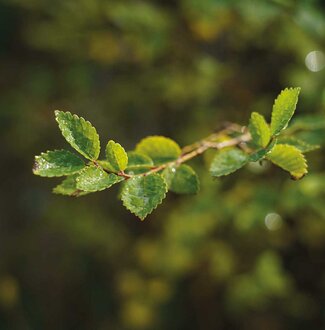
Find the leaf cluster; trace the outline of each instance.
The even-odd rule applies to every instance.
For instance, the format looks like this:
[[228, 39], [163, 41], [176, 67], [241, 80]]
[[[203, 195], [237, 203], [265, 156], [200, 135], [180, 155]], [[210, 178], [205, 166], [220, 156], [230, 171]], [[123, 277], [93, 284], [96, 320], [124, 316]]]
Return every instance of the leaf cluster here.
[[260, 113], [252, 112], [247, 130], [245, 127], [238, 129], [228, 128], [219, 134], [213, 135], [191, 146], [181, 149], [177, 143], [169, 138], [161, 136], [149, 136], [140, 141], [133, 150], [127, 152], [120, 144], [112, 140], [108, 141], [105, 148], [105, 155], [103, 159], [99, 159], [101, 149], [99, 135], [91, 123], [80, 117], [69, 112], [55, 111], [55, 117], [62, 134], [71, 147], [79, 153], [83, 158], [65, 149], [45, 152], [36, 157], [33, 169], [34, 174], [45, 177], [66, 177], [61, 183], [53, 189], [53, 193], [71, 196], [82, 196], [90, 193], [104, 190], [118, 183], [122, 184], [120, 196], [124, 206], [142, 220], [156, 208], [166, 196], [167, 191], [171, 191], [178, 194], [196, 194], [199, 190], [199, 179], [193, 168], [184, 163], [211, 148], [217, 150], [210, 166], [210, 172], [213, 177], [225, 176], [234, 172], [250, 162], [260, 162], [266, 159], [283, 169], [289, 172], [293, 179], [301, 179], [307, 172], [307, 164], [303, 152], [311, 151], [319, 147], [301, 140], [292, 135], [283, 135], [296, 109], [300, 88], [290, 88], [282, 91], [275, 101], [273, 107], [270, 125]]

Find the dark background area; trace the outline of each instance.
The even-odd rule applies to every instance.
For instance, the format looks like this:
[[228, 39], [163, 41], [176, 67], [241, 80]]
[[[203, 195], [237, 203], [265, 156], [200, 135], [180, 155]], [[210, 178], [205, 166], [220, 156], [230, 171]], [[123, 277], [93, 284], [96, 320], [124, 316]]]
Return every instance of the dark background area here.
[[[190, 162], [200, 175], [201, 189], [199, 195], [187, 197], [169, 194], [163, 204], [142, 223], [125, 210], [117, 197], [118, 188], [78, 198], [53, 195], [50, 190], [61, 180], [32, 176], [34, 154], [67, 146], [54, 120], [54, 109], [70, 111], [90, 120], [99, 132], [103, 144], [112, 138], [130, 150], [143, 137], [153, 134], [169, 136], [183, 146], [209, 134], [228, 120], [246, 125], [251, 111], [259, 111], [269, 119], [274, 99], [284, 87], [298, 86], [302, 88], [296, 115], [312, 114], [325, 115], [324, 55], [325, 47], [325, 6], [323, 1], [309, 0], [240, 1], [214, 0], [107, 1], [103, 0], [1, 0], [0, 5], [0, 139], [1, 143], [0, 240], [0, 329], [63, 329], [113, 329], [158, 329], [183, 330], [241, 329], [246, 330], [325, 329], [325, 173], [323, 148], [307, 155], [310, 173], [301, 181], [293, 182], [285, 172], [267, 163], [263, 167], [251, 165], [228, 177], [214, 180], [208, 175], [207, 157]], [[325, 145], [325, 130], [318, 129], [308, 136]]]

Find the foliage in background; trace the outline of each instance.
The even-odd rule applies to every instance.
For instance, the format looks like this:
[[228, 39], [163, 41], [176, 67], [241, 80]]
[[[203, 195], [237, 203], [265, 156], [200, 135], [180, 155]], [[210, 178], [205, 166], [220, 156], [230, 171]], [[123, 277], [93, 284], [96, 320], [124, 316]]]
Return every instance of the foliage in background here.
[[[324, 111], [325, 104], [324, 71], [312, 72], [305, 65], [306, 55], [315, 50], [324, 52], [325, 29], [324, 4], [319, 0], [232, 1], [228, 0], [131, 1], [73, 0], [3, 0], [0, 5], [0, 60], [1, 71], [0, 130], [2, 146], [0, 216], [1, 221], [0, 240], [0, 329], [7, 329], [194, 329], [320, 329], [324, 327], [325, 257], [324, 154], [321, 148], [308, 155], [309, 173], [302, 181], [294, 182], [264, 161], [262, 166], [249, 164], [238, 173], [213, 181], [205, 169], [215, 155], [211, 150], [190, 164], [202, 181], [200, 195], [180, 197], [169, 193], [165, 203], [150, 216], [152, 220], [141, 223], [125, 212], [115, 197], [116, 190], [70, 199], [49, 193], [52, 184], [31, 175], [32, 155], [51, 146], [55, 149], [63, 145], [53, 121], [53, 109], [65, 109], [94, 122], [101, 139], [118, 141], [129, 151], [143, 136], [166, 135], [184, 145], [218, 130], [224, 121], [246, 123], [251, 111], [267, 116], [274, 96], [286, 86], [302, 86], [297, 114], [285, 132], [309, 144], [324, 145], [325, 128]], [[291, 137], [282, 136], [282, 143], [292, 144]], [[258, 143], [265, 145], [268, 136], [263, 136]], [[264, 125], [256, 114], [251, 119]], [[299, 148], [309, 148], [303, 142]]]

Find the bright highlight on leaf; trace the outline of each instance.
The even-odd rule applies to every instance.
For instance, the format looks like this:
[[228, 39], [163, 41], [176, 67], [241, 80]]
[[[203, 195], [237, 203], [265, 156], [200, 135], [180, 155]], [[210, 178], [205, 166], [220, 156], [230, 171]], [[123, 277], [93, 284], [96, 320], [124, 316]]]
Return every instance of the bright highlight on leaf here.
[[137, 216], [142, 220], [156, 208], [162, 201], [166, 197], [167, 187], [166, 183], [162, 176], [154, 173], [147, 176], [136, 176], [126, 181], [122, 190], [121, 198], [125, 207]]
[[291, 174], [292, 178], [296, 180], [301, 179], [307, 172], [307, 164], [305, 158], [299, 149], [293, 146], [284, 144], [277, 144], [272, 150], [266, 157], [276, 165], [287, 171]]
[[95, 166], [88, 166], [80, 172], [79, 176], [76, 178], [77, 184], [77, 189], [79, 189], [88, 192], [102, 191], [110, 187], [114, 184], [124, 180], [125, 179], [112, 173], [110, 174], [106, 173], [103, 169]]
[[73, 115], [69, 112], [64, 112], [56, 110], [55, 112], [56, 120], [58, 123], [63, 136], [71, 146], [86, 158], [90, 160], [95, 160], [98, 158], [100, 151], [100, 144], [99, 137], [95, 128], [87, 121], [83, 118], [76, 115]]
[[173, 166], [170, 166], [165, 169], [162, 174], [167, 184], [169, 190], [179, 194], [194, 194], [198, 192], [199, 188], [199, 180], [197, 175], [193, 169], [189, 166], [184, 164], [177, 167]]
[[106, 148], [105, 152], [106, 154], [106, 158], [110, 165], [113, 171], [117, 172], [125, 170], [128, 164], [128, 157], [126, 152], [122, 146], [118, 143], [117, 143], [112, 140], [110, 140], [107, 145]]
[[162, 136], [150, 136], [140, 141], [135, 150], [137, 152], [144, 154], [149, 157], [153, 160], [154, 164], [158, 165], [175, 160], [181, 155], [181, 150], [177, 143], [170, 139]]
[[33, 173], [40, 176], [47, 177], [56, 177], [68, 175], [73, 174], [79, 171], [85, 167], [85, 162], [76, 155], [67, 150], [56, 150], [54, 151], [47, 151], [47, 152], [35, 157], [35, 161], [33, 169]]
[[234, 172], [244, 166], [249, 160], [248, 155], [243, 151], [237, 148], [229, 148], [223, 149], [218, 151], [212, 161], [210, 168], [210, 172], [212, 176], [217, 177], [227, 175]]
[[268, 144], [270, 140], [271, 136], [270, 132], [270, 128], [265, 119], [263, 116], [256, 112], [252, 112], [249, 124], [249, 130], [252, 137], [254, 143], [257, 145], [261, 147], [266, 147]]
[[284, 129], [286, 128], [295, 111], [298, 100], [298, 97], [300, 92], [300, 88], [287, 88], [280, 93], [280, 94], [276, 99], [273, 106], [271, 122], [271, 136], [277, 135]]

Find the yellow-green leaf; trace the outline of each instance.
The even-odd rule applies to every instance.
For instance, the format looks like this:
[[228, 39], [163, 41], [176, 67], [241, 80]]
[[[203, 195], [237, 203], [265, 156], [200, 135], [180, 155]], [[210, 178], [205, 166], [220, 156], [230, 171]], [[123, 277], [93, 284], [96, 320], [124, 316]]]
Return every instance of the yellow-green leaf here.
[[118, 143], [117, 143], [112, 140], [110, 140], [107, 145], [105, 150], [106, 154], [106, 158], [110, 165], [113, 171], [117, 172], [125, 170], [128, 164], [128, 157], [126, 152], [122, 146]]
[[135, 151], [146, 155], [150, 157], [153, 161], [155, 165], [163, 164], [164, 163], [175, 160], [181, 155], [181, 150], [177, 143], [169, 138], [161, 136], [150, 136], [140, 141], [136, 147]]
[[268, 144], [270, 140], [271, 136], [270, 132], [270, 128], [265, 119], [263, 116], [256, 112], [252, 112], [249, 124], [249, 130], [252, 137], [253, 142], [257, 145], [261, 147], [266, 147]]
[[307, 172], [307, 165], [306, 160], [304, 156], [299, 149], [291, 145], [283, 144], [277, 144], [267, 156], [268, 159], [276, 165], [287, 171], [291, 174], [292, 178], [297, 180], [303, 177]]
[[286, 128], [295, 111], [298, 100], [298, 97], [300, 92], [300, 88], [287, 88], [282, 91], [276, 99], [273, 106], [271, 122], [271, 136], [277, 135], [284, 129]]

